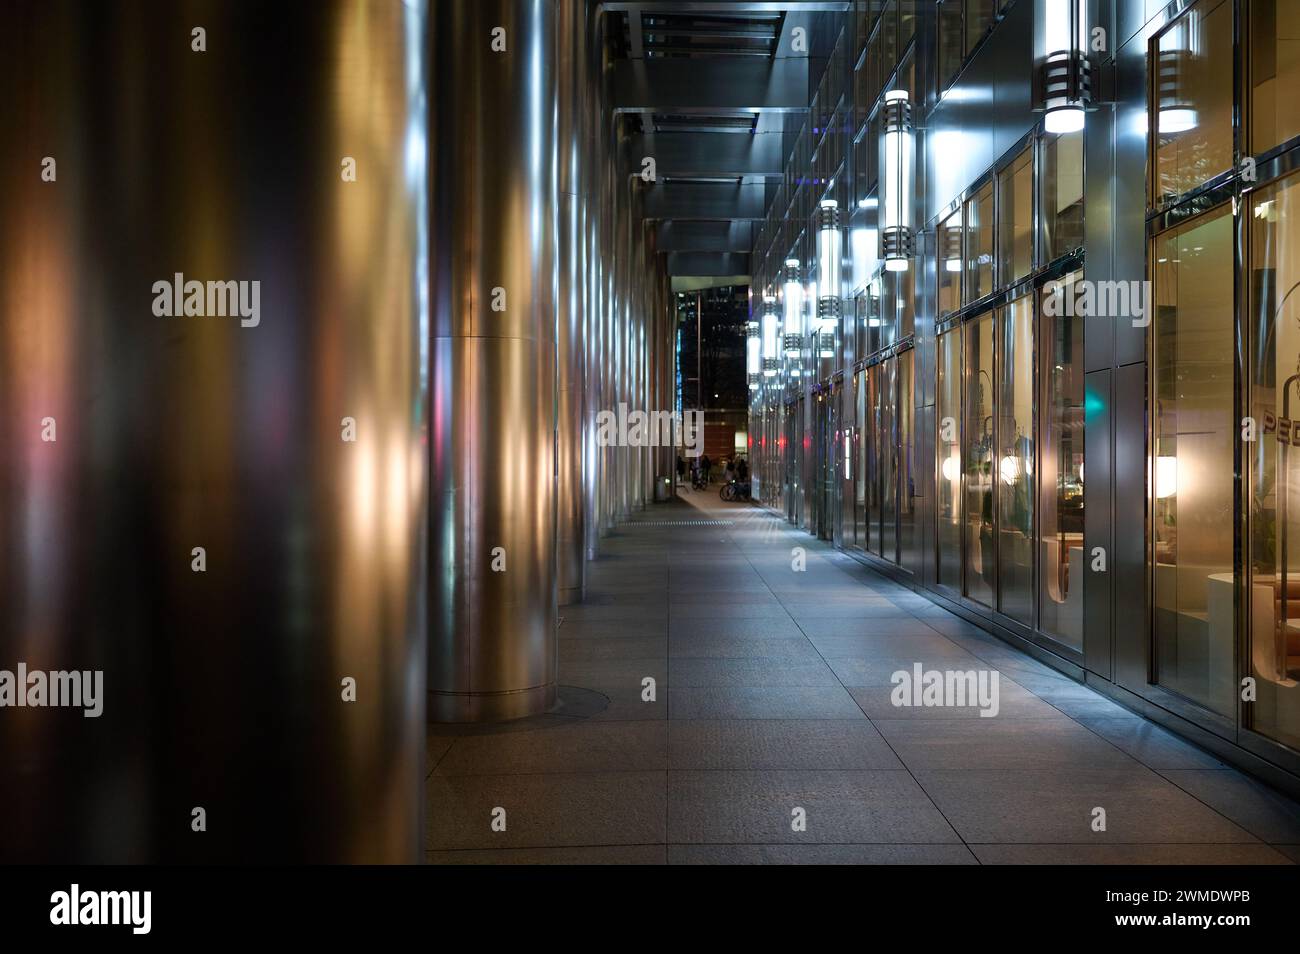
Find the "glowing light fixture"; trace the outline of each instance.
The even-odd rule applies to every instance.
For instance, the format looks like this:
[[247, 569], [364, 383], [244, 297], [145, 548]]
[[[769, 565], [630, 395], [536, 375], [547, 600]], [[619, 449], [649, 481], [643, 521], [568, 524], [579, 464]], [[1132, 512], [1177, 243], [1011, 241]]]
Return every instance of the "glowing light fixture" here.
[[825, 199], [820, 202], [817, 214], [818, 240], [818, 278], [817, 325], [819, 358], [834, 358], [834, 336], [839, 327], [842, 314], [842, 300], [841, 296], [843, 243], [838, 204], [834, 199]]
[[1045, 0], [1042, 24], [1042, 56], [1036, 75], [1037, 108], [1044, 112], [1044, 127], [1047, 132], [1060, 134], [1076, 132], [1084, 128], [1085, 113], [1091, 102], [1091, 78], [1090, 65], [1085, 53], [1087, 42], [1087, 24], [1084, 0]]
[[776, 376], [778, 367], [779, 345], [778, 317], [775, 303], [775, 297], [769, 294], [764, 297], [765, 310], [762, 319], [762, 370], [764, 378], [771, 378]]
[[883, 171], [881, 182], [882, 227], [880, 232], [881, 254], [887, 271], [906, 271], [915, 251], [915, 240], [911, 224], [915, 166], [913, 159], [915, 134], [912, 122], [911, 104], [906, 90], [895, 89], [885, 92], [881, 166]]
[[[800, 280], [800, 261], [792, 258], [785, 261], [783, 292], [784, 324], [783, 330], [784, 334], [783, 347], [787, 358], [798, 358], [800, 351], [804, 332], [803, 323], [803, 306], [804, 290]], [[793, 376], [798, 376], [797, 368]]]
[[747, 372], [749, 388], [752, 391], [758, 389], [760, 376], [762, 368], [762, 345], [759, 328], [759, 321], [751, 320], [746, 323]]

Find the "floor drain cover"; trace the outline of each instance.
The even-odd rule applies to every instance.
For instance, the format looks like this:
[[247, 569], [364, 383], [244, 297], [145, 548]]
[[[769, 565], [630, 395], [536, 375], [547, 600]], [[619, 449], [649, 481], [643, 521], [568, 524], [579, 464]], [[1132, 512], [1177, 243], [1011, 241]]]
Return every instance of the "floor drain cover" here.
[[674, 520], [640, 521], [634, 522], [634, 526], [729, 526], [733, 525], [733, 521], [727, 520]]

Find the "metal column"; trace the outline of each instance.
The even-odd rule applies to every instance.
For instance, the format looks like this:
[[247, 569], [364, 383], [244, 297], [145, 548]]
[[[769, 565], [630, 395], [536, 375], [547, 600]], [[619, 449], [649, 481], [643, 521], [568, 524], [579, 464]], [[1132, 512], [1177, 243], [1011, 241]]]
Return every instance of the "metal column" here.
[[558, 395], [556, 500], [557, 508], [558, 599], [562, 605], [581, 601], [585, 587], [583, 450], [584, 396], [586, 391], [584, 349], [585, 310], [584, 199], [581, 182], [589, 173], [585, 160], [586, 124], [585, 98], [589, 93], [586, 60], [586, 0], [558, 0], [556, 132], [558, 193], [557, 226], [558, 331], [557, 336]]
[[437, 109], [432, 123], [430, 180], [433, 198], [431, 383], [433, 398], [431, 439], [429, 718], [440, 721], [496, 720], [530, 715], [550, 709], [556, 701], [556, 309], [554, 280], [555, 0], [481, 0], [433, 4], [431, 39]]
[[[321, 0], [307, 9], [259, 2], [106, 4], [45, 0], [7, 5], [0, 37], [0, 84], [6, 98], [0, 184], [0, 667], [102, 672], [99, 717], [65, 709], [6, 709], [0, 720], [0, 853], [7, 862], [410, 862], [419, 858], [424, 758], [424, 566], [427, 401], [420, 360], [425, 333], [425, 90], [424, 5]], [[186, 303], [178, 315], [171, 294], [179, 283]]]

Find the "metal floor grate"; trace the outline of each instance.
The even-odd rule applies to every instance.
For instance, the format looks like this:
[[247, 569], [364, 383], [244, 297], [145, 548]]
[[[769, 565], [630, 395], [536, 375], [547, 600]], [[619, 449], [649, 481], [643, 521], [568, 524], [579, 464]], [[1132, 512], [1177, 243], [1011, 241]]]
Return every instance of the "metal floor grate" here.
[[659, 520], [635, 521], [629, 522], [629, 526], [732, 526], [734, 521], [724, 520], [714, 520], [700, 519], [698, 520]]

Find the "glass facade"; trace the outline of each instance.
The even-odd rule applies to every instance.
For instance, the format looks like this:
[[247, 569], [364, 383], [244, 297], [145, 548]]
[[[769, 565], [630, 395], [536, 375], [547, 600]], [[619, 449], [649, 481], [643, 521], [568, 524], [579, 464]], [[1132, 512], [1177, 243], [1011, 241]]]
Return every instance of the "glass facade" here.
[[1296, 478], [1296, 454], [1291, 450], [1300, 437], [1300, 307], [1300, 177], [1293, 175], [1250, 196], [1249, 326], [1247, 413], [1257, 422], [1257, 439], [1247, 445], [1250, 494], [1249, 558], [1247, 565], [1249, 673], [1257, 680], [1257, 700], [1253, 707], [1254, 730], [1300, 749], [1300, 482]]
[[1254, 0], [1251, 10], [1250, 25], [1251, 33], [1249, 71], [1251, 106], [1250, 142], [1252, 153], [1262, 153], [1300, 134], [1300, 98], [1293, 94], [1300, 86], [1300, 5], [1286, 0]]
[[1155, 146], [1155, 195], [1163, 199], [1179, 196], [1231, 168], [1233, 161], [1233, 4], [1228, 0], [1200, 0], [1163, 31], [1156, 43], [1157, 84], [1153, 96], [1156, 118], [1153, 131]]
[[993, 241], [994, 211], [993, 182], [990, 181], [965, 202], [965, 276], [963, 302], [968, 303], [978, 300], [993, 291], [994, 273], [993, 265], [994, 247]]
[[1151, 461], [1155, 682], [1223, 714], [1231, 714], [1234, 696], [1234, 568], [1232, 532], [1234, 500], [1233, 469], [1222, 465], [1234, 457], [1234, 413], [1233, 224], [1230, 208], [1224, 207], [1160, 235], [1153, 245], [1155, 313], [1152, 324], [1152, 389], [1154, 404]]
[[1045, 137], [1042, 144], [1042, 240], [1046, 260], [1050, 261], [1082, 247], [1084, 243], [1083, 220], [1084, 173], [1083, 150], [1083, 133], [1079, 132]]
[[1033, 203], [1033, 161], [1032, 147], [1028, 147], [998, 175], [999, 211], [998, 231], [999, 249], [998, 260], [1000, 284], [1004, 286], [1026, 277], [1034, 267]]
[[993, 604], [996, 551], [994, 541], [994, 316], [987, 313], [966, 324], [964, 331], [965, 346], [964, 455], [965, 572], [964, 595], [986, 606]]
[[936, 503], [938, 583], [958, 592], [961, 587], [961, 478], [962, 470], [961, 439], [961, 373], [962, 363], [961, 330], [959, 326], [939, 336], [937, 341], [936, 458]]
[[1028, 626], [1033, 626], [1034, 508], [1033, 478], [1036, 460], [1035, 449], [1033, 378], [1033, 296], [1026, 294], [1001, 308], [996, 318], [999, 337], [997, 356], [998, 374], [994, 487], [997, 495], [998, 605], [1002, 613]]
[[[816, 203], [842, 180], [853, 185], [847, 216], [845, 346], [807, 381], [783, 383], [782, 401], [842, 370], [848, 393], [838, 506], [844, 547], [1001, 635], [1027, 640], [1094, 677], [1300, 774], [1300, 570], [1300, 493], [1291, 491], [1290, 449], [1300, 437], [1300, 100], [1286, 94], [1300, 77], [1300, 5], [1271, 0], [1211, 0], [1145, 5], [1143, 28], [1130, 31], [1121, 55], [1147, 63], [1145, 74], [1126, 68], [1118, 52], [1092, 56], [1094, 76], [1119, 76], [1114, 111], [1087, 112], [1083, 130], [1048, 134], [1041, 113], [990, 110], [983, 93], [1024, 79], [999, 61], [998, 30], [1032, 30], [1035, 4], [937, 0], [933, 4], [858, 3], [845, 75], [852, 127], [843, 132], [842, 162], [825, 161], [810, 178], [795, 167], [756, 244], [756, 275], [777, 275], [783, 258], [804, 254]], [[890, 271], [881, 246], [879, 143], [885, 90], [908, 89], [916, 138], [914, 253], [903, 269]]]
[[1083, 277], [1077, 271], [1065, 277], [1056, 287], [1045, 287], [1039, 299], [1039, 362], [1037, 407], [1040, 418], [1039, 488], [1039, 584], [1042, 631], [1078, 652], [1083, 648], [1084, 527], [1083, 519], [1085, 410], [1083, 360], [1084, 317], [1056, 306], [1067, 298], [1074, 301], [1075, 283]]

